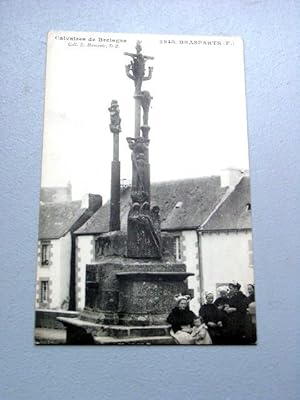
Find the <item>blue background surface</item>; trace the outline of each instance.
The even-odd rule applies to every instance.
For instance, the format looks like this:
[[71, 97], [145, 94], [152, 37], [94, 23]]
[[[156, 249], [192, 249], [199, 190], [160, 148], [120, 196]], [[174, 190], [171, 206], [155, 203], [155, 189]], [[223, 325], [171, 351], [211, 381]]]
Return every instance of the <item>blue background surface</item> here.
[[[0, 400], [31, 399], [49, 400], [62, 399], [118, 399], [122, 400], [165, 399], [288, 399], [300, 398], [299, 310], [300, 290], [300, 196], [299, 71], [300, 1], [191, 1], [98, 1], [94, 0], [76, 1], [0, 0], [1, 103], [0, 228], [1, 250], [0, 258], [1, 272], [1, 349]], [[258, 316], [259, 345], [251, 347], [96, 347], [34, 347], [33, 339], [36, 257], [43, 116], [46, 37], [49, 30], [93, 31], [241, 36], [244, 40], [245, 52], [250, 162], [252, 182], [252, 199]]]

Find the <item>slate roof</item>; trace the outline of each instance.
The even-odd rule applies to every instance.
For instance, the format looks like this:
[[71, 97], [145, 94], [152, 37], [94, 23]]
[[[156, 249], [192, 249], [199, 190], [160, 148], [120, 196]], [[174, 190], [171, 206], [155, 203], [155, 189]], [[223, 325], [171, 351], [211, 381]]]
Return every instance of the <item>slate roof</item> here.
[[176, 230], [197, 228], [209, 215], [211, 211], [220, 201], [226, 191], [226, 188], [221, 188], [220, 181], [220, 177], [213, 176], [211, 177], [206, 177], [189, 179], [167, 182], [160, 184], [154, 184], [152, 188], [152, 201], [153, 205], [159, 205], [161, 212], [162, 230]]
[[73, 225], [85, 212], [88, 208], [81, 208], [81, 201], [72, 201], [74, 202], [52, 203], [46, 203], [40, 205], [39, 232], [39, 239], [57, 239], [63, 236], [70, 230]]
[[[155, 183], [151, 184], [151, 206], [157, 205], [160, 207], [161, 225], [161, 230], [171, 230], [194, 229], [201, 225], [221, 200], [226, 192], [227, 188], [221, 188], [219, 175], [218, 176], [205, 177]], [[77, 234], [95, 234], [109, 231], [109, 223], [110, 205], [108, 201], [104, 206], [97, 211], [85, 224], [76, 231]], [[127, 216], [130, 205], [130, 189], [126, 189], [121, 196], [121, 230], [126, 231], [127, 227]]]
[[248, 204], [251, 204], [250, 195], [250, 181], [249, 177], [243, 177], [237, 185], [232, 193], [228, 197], [220, 206], [203, 227], [203, 230], [228, 230], [251, 229], [251, 212], [248, 208]]

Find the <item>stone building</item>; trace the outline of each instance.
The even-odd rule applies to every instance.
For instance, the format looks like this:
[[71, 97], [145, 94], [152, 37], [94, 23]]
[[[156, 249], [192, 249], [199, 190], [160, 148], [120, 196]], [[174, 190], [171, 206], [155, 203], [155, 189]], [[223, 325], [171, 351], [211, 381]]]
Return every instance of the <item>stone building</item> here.
[[[190, 287], [194, 293], [194, 298], [191, 303], [191, 308], [198, 313], [202, 294], [206, 291], [211, 291], [216, 294], [217, 288], [220, 284], [227, 283], [233, 280], [237, 280], [245, 287], [247, 283], [253, 282], [253, 273], [250, 211], [251, 207], [249, 183], [249, 177], [237, 170], [232, 169], [223, 171], [221, 176], [204, 177], [156, 183], [151, 184], [151, 203], [160, 207], [162, 231], [171, 233], [176, 238], [174, 250], [177, 260], [185, 263], [188, 271], [195, 275], [188, 278]], [[80, 310], [84, 308], [85, 302], [85, 271], [86, 265], [95, 262], [95, 241], [100, 233], [109, 232], [109, 222], [110, 204], [106, 203], [84, 224], [76, 232], [76, 274], [75, 278], [76, 286], [76, 309]], [[127, 232], [127, 216], [130, 205], [130, 187], [123, 189], [121, 197], [121, 231]]]
[[92, 195], [90, 194], [85, 196], [83, 200], [79, 201], [72, 201], [41, 203], [40, 207], [39, 230], [37, 265], [36, 288], [36, 308], [57, 309], [74, 309], [73, 293], [75, 269], [75, 244], [74, 231], [87, 221], [102, 205], [102, 197], [98, 195]]

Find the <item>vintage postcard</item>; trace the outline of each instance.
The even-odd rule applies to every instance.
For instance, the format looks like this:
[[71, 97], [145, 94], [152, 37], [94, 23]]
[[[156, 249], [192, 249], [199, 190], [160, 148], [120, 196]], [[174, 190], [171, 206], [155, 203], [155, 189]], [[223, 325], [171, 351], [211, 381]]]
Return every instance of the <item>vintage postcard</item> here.
[[35, 344], [143, 344], [244, 345], [256, 343], [256, 317], [248, 150], [243, 43], [241, 38], [74, 32], [50, 32], [48, 36], [39, 231], [37, 254]]

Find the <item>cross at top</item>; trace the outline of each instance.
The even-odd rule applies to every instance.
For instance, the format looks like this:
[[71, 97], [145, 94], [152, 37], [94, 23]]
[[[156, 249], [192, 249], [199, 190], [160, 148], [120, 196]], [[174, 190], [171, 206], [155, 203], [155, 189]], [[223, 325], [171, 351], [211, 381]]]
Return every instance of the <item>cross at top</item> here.
[[124, 54], [131, 57], [132, 61], [126, 67], [126, 75], [135, 82], [135, 94], [140, 94], [141, 92], [142, 82], [148, 80], [152, 78], [153, 67], [148, 67], [148, 74], [149, 75], [145, 76], [145, 65], [147, 60], [153, 60], [155, 57], [147, 56], [142, 54], [142, 50], [141, 41], [137, 41], [136, 46], [136, 53], [131, 53], [125, 52]]

